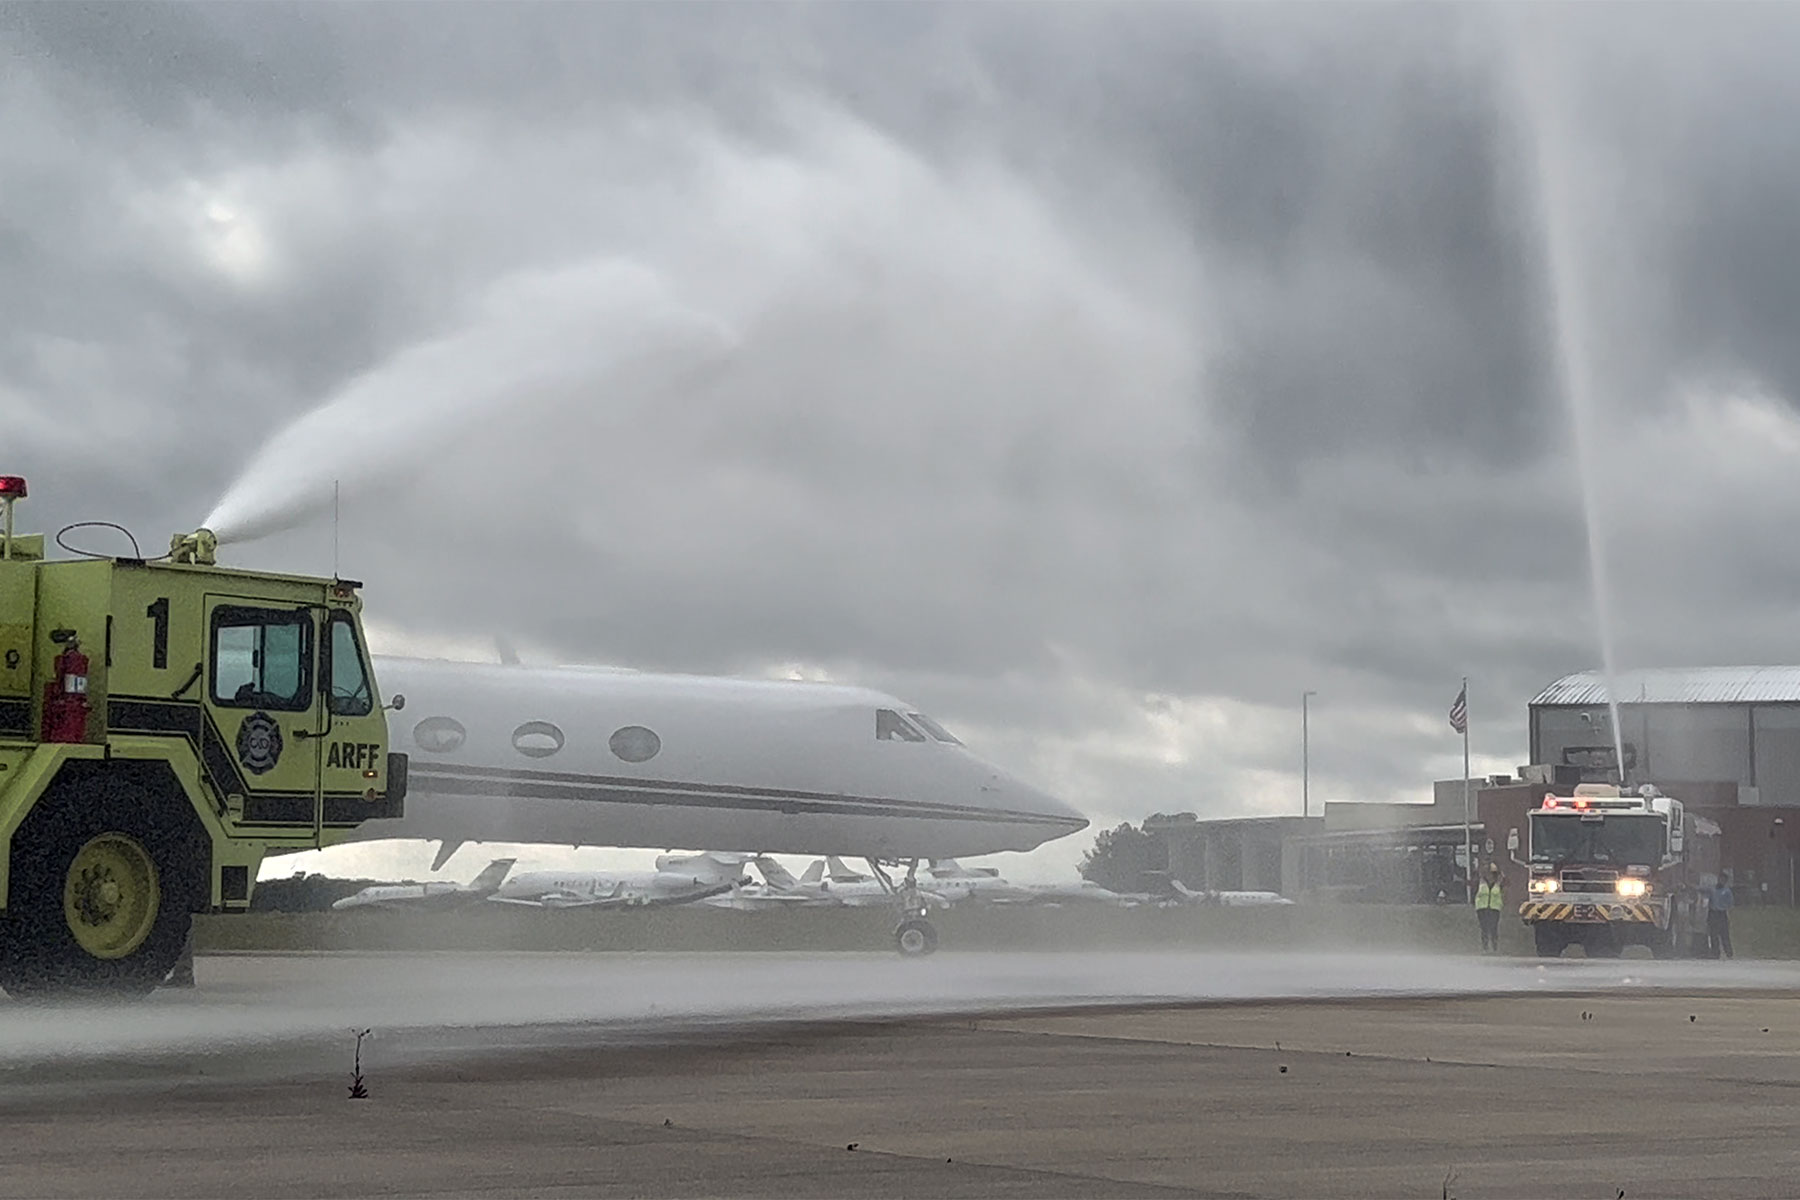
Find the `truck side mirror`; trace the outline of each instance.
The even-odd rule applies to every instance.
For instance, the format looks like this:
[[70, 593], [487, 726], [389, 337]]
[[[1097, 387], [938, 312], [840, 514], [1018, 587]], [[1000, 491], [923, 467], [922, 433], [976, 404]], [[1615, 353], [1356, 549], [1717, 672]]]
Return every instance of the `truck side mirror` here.
[[1516, 827], [1509, 830], [1507, 842], [1509, 854], [1516, 855], [1520, 847], [1520, 835], [1519, 831]]
[[1684, 831], [1680, 825], [1674, 825], [1670, 831], [1669, 842], [1671, 854], [1682, 854], [1684, 843]]
[[400, 711], [404, 709], [406, 705], [406, 700], [403, 694], [395, 694], [386, 708], [395, 711]]

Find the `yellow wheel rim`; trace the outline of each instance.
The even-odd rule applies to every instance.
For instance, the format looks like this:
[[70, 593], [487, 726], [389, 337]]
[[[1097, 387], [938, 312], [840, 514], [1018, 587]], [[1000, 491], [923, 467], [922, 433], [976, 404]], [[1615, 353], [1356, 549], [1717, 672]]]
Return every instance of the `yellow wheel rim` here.
[[76, 853], [67, 873], [63, 901], [65, 921], [77, 944], [90, 955], [103, 959], [120, 959], [137, 950], [150, 934], [159, 912], [160, 896], [155, 864], [140, 842], [122, 833], [106, 833], [93, 838]]

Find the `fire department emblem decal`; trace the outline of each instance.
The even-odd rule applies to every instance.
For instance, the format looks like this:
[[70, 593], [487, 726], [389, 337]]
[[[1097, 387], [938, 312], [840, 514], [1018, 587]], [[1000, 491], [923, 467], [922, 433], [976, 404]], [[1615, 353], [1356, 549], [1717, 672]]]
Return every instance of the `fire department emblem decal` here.
[[262, 775], [276, 766], [283, 749], [283, 740], [276, 722], [264, 712], [258, 711], [245, 718], [240, 726], [236, 741], [236, 747], [240, 763], [253, 774]]

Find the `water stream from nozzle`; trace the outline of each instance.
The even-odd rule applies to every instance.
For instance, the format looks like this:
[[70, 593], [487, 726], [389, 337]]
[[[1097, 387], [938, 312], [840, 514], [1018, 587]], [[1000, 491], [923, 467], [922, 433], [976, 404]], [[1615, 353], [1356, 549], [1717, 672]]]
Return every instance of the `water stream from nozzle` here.
[[463, 328], [443, 337], [404, 348], [268, 438], [204, 522], [222, 544], [241, 542], [288, 529], [334, 509], [340, 493], [347, 498], [367, 487], [397, 483], [427, 464], [433, 453], [480, 430], [486, 421], [520, 420], [558, 405], [602, 403], [621, 393], [666, 387], [717, 367], [736, 344], [736, 335], [721, 319], [679, 303], [655, 273], [617, 260], [601, 260], [511, 280], [495, 288], [486, 305]]
[[1601, 444], [1597, 410], [1599, 398], [1592, 354], [1595, 338], [1590, 275], [1579, 268], [1573, 172], [1575, 149], [1566, 118], [1571, 109], [1557, 84], [1565, 74], [1552, 68], [1544, 51], [1555, 33], [1542, 27], [1527, 31], [1515, 22], [1511, 42], [1517, 98], [1532, 156], [1553, 318], [1556, 375], [1571, 423], [1584, 516], [1593, 608], [1599, 640], [1615, 764], [1621, 785], [1627, 781], [1617, 692], [1617, 672], [1602, 497], [1599, 492]]

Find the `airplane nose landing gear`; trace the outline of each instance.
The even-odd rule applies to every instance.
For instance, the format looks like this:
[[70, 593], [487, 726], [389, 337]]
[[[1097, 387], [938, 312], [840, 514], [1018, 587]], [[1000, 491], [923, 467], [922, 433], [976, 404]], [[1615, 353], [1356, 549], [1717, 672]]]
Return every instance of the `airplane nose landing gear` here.
[[922, 957], [933, 953], [937, 947], [937, 934], [933, 925], [920, 915], [902, 920], [895, 929], [894, 936], [896, 948], [903, 957]]
[[935, 952], [938, 942], [937, 930], [926, 918], [929, 910], [919, 892], [916, 879], [918, 859], [910, 859], [904, 881], [897, 885], [887, 875], [878, 859], [872, 857], [867, 860], [877, 877], [896, 902], [900, 919], [894, 931], [895, 947], [903, 957], [923, 957]]

